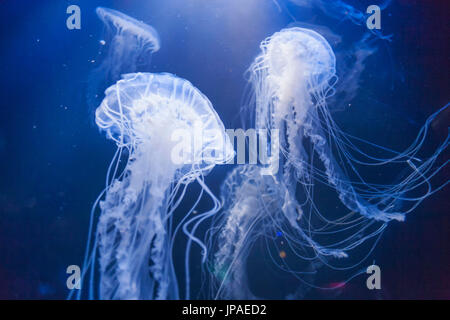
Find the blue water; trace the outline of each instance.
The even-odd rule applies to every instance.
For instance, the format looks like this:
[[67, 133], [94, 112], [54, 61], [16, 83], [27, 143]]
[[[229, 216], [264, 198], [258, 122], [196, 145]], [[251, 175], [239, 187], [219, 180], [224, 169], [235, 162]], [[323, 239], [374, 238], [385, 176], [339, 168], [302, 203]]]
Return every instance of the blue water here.
[[[348, 20], [331, 17], [316, 9], [300, 7], [290, 2], [265, 0], [193, 1], [172, 0], [126, 1], [11, 1], [0, 2], [0, 37], [2, 43], [0, 53], [0, 160], [3, 168], [0, 178], [0, 298], [17, 299], [63, 299], [68, 295], [66, 269], [69, 264], [81, 265], [86, 241], [89, 212], [93, 202], [103, 188], [107, 167], [115, 150], [114, 144], [106, 139], [94, 124], [93, 108], [87, 104], [88, 76], [101, 63], [104, 28], [95, 14], [95, 7], [102, 6], [113, 8], [152, 25], [161, 36], [161, 49], [153, 55], [151, 64], [138, 71], [169, 72], [189, 80], [209, 98], [227, 128], [240, 128], [239, 112], [246, 85], [243, 75], [259, 51], [259, 43], [265, 38], [291, 24], [305, 23], [324, 26], [343, 39], [335, 48], [345, 55], [345, 48], [368, 31]], [[366, 60], [358, 94], [343, 109], [334, 111], [335, 120], [348, 132], [392, 148], [401, 149], [409, 145], [426, 118], [449, 101], [449, 31], [446, 1], [403, 1], [395, 1], [382, 12], [382, 33], [393, 35], [392, 41], [374, 40], [379, 50]], [[371, 257], [383, 269], [383, 290], [376, 292], [366, 290], [364, 276], [356, 278], [342, 289], [330, 293], [311, 289], [306, 295], [310, 298], [449, 298], [450, 278], [447, 273], [450, 260], [448, 231], [450, 226], [448, 188], [428, 199], [403, 223], [393, 223], [385, 234]], [[280, 297], [279, 283], [290, 284], [291, 277], [276, 276], [267, 265], [249, 281], [265, 297]], [[449, 113], [441, 116], [432, 127], [430, 150], [447, 136]], [[76, 3], [81, 9], [81, 30], [68, 30], [66, 26], [66, 7]], [[207, 183], [217, 195], [229, 166], [218, 166], [207, 178]], [[199, 269], [193, 271], [193, 292], [200, 292]], [[339, 276], [325, 275], [321, 280], [323, 285], [332, 285]], [[364, 10], [372, 1], [349, 1], [353, 6]], [[262, 250], [252, 258], [264, 265], [265, 258]], [[447, 169], [440, 180], [449, 179]], [[397, 176], [397, 172], [388, 172], [388, 176]]]

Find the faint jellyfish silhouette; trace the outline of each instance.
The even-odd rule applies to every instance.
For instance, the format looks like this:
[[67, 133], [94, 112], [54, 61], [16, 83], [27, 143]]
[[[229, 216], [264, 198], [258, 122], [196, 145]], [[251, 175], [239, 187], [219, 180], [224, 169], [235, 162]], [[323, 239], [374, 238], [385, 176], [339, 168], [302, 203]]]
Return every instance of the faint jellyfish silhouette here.
[[160, 49], [160, 39], [158, 33], [153, 27], [115, 10], [102, 7], [98, 7], [96, 10], [97, 15], [104, 24], [107, 32], [106, 41], [102, 39], [101, 43], [106, 45], [106, 55], [100, 65], [100, 66], [93, 70], [89, 78], [88, 97], [88, 102], [92, 108], [96, 108], [99, 102], [99, 98], [108, 85], [118, 80], [122, 74], [136, 72], [138, 65], [142, 71], [145, 66], [150, 66], [152, 54]]
[[[83, 271], [90, 270], [84, 277], [89, 278], [89, 298], [94, 298], [96, 294], [95, 268], [97, 251], [99, 256], [100, 274], [99, 297], [103, 299], [179, 299], [178, 286], [172, 261], [172, 250], [175, 233], [173, 229], [173, 214], [181, 202], [189, 184], [194, 181], [198, 181], [203, 193], [209, 195], [214, 205], [210, 211], [190, 217], [198, 202], [185, 214], [183, 230], [189, 238], [186, 262], [189, 258], [190, 243], [195, 242], [206, 252], [206, 247], [194, 234], [198, 224], [218, 211], [221, 205], [203, 181], [203, 177], [218, 163], [224, 163], [234, 156], [232, 146], [221, 122], [208, 99], [188, 81], [169, 74], [136, 73], [123, 75], [123, 79], [106, 90], [104, 100], [96, 111], [96, 123], [119, 147], [108, 169], [107, 186], [95, 203], [91, 215], [90, 234]], [[181, 161], [174, 159], [174, 150], [177, 144], [172, 133], [181, 131], [188, 135], [195, 135], [194, 129], [204, 134], [199, 143], [187, 143], [186, 152]], [[95, 208], [99, 205], [101, 210], [96, 233], [93, 233]], [[122, 171], [119, 164], [124, 149], [129, 155]]]

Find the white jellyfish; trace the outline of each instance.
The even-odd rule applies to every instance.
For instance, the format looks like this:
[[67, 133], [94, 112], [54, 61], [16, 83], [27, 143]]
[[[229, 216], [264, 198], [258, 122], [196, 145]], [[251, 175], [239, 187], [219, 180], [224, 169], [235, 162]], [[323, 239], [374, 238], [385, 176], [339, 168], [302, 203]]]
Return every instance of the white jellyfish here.
[[106, 55], [103, 59], [102, 63], [90, 74], [88, 93], [88, 100], [90, 104], [97, 106], [96, 98], [105, 89], [107, 85], [118, 80], [122, 74], [135, 72], [138, 66], [142, 67], [150, 65], [152, 54], [160, 49], [160, 39], [158, 33], [153, 27], [115, 10], [102, 7], [98, 7], [96, 10], [97, 15], [104, 24], [107, 31], [107, 38], [101, 42], [106, 48]]
[[[295, 178], [305, 184], [315, 178], [326, 178], [326, 182], [335, 188], [341, 201], [351, 210], [357, 212], [366, 217], [381, 221], [403, 220], [405, 212], [396, 212], [392, 204], [411, 187], [427, 186], [425, 174], [429, 173], [430, 167], [442, 149], [438, 148], [435, 154], [417, 167], [412, 163], [419, 160], [416, 155], [423, 144], [421, 138], [425, 133], [431, 119], [427, 121], [426, 127], [421, 132], [417, 141], [403, 153], [396, 153], [381, 147], [377, 148], [395, 155], [391, 158], [376, 158], [363, 153], [352, 141], [361, 141], [350, 136], [339, 129], [333, 120], [327, 107], [326, 98], [334, 93], [333, 85], [337, 79], [335, 72], [335, 59], [332, 49], [323, 37], [311, 30], [300, 28], [290, 28], [278, 32], [261, 44], [262, 53], [256, 59], [250, 69], [251, 79], [255, 89], [256, 115], [255, 124], [257, 128], [279, 129], [285, 134], [281, 136], [282, 150], [285, 154], [285, 166], [284, 179], [290, 175], [289, 168], [295, 168]], [[355, 184], [350, 181], [346, 173], [357, 172], [352, 162], [373, 166], [382, 165], [392, 162], [401, 162], [410, 167], [412, 176], [400, 183], [395, 191], [388, 185], [371, 185], [362, 181]], [[317, 177], [317, 170], [311, 162], [315, 153], [321, 161], [324, 169]], [[357, 159], [352, 155], [353, 151], [365, 157], [367, 161]], [[342, 159], [343, 168], [337, 162], [335, 158]], [[312, 149], [306, 150], [307, 143], [311, 144]]]
[[[98, 202], [101, 210], [94, 235], [92, 219], [90, 229], [93, 237], [88, 242], [84, 270], [89, 286], [89, 298], [96, 297], [97, 283], [95, 279], [97, 256], [100, 268], [100, 280], [98, 297], [104, 299], [179, 299], [178, 285], [172, 261], [172, 249], [175, 233], [178, 229], [173, 226], [173, 213], [181, 203], [189, 183], [197, 181], [205, 194], [210, 196], [214, 204], [210, 211], [190, 217], [195, 206], [185, 214], [183, 230], [189, 237], [186, 262], [189, 258], [190, 243], [196, 242], [206, 251], [206, 247], [193, 235], [199, 223], [219, 210], [220, 204], [203, 181], [203, 177], [218, 163], [224, 163], [234, 156], [231, 144], [221, 121], [207, 98], [188, 81], [169, 74], [136, 73], [123, 75], [123, 79], [106, 90], [104, 99], [96, 111], [96, 124], [117, 144], [118, 149], [109, 168], [106, 188], [93, 208], [93, 216]], [[190, 161], [179, 161], [175, 151], [178, 144], [176, 132], [191, 136], [199, 132], [203, 134], [199, 144], [183, 141], [186, 155], [182, 159]], [[120, 162], [124, 149], [129, 155], [121, 171]]]
[[[295, 270], [284, 258], [287, 251], [292, 257], [311, 262], [313, 271], [319, 265], [342, 271], [358, 267], [370, 253], [389, 222], [393, 220], [401, 221], [426, 198], [447, 185], [449, 180], [434, 188], [431, 179], [448, 164], [448, 160], [441, 163], [439, 155], [448, 147], [449, 136], [428, 158], [422, 155], [429, 124], [446, 106], [431, 116], [426, 122], [415, 141], [404, 152], [397, 152], [343, 132], [332, 119], [326, 99], [334, 94], [333, 85], [337, 82], [335, 57], [331, 47], [321, 35], [311, 30], [295, 27], [282, 30], [261, 42], [261, 51], [249, 69], [249, 80], [254, 88], [248, 111], [255, 128], [280, 133], [280, 170], [271, 177], [260, 175], [258, 169], [236, 169], [226, 180], [222, 195], [225, 200], [223, 211], [210, 231], [207, 243], [216, 250], [210, 268], [216, 276], [212, 286], [214, 298], [253, 298], [257, 295], [251, 291], [247, 282], [248, 275], [247, 258], [254, 242], [259, 238], [272, 240], [278, 232], [284, 236], [285, 250], [281, 258], [275, 258], [269, 249], [269, 255], [279, 268], [290, 273], [308, 286], [315, 286], [312, 282], [305, 281], [305, 270]], [[362, 173], [379, 169], [406, 170], [400, 181], [388, 183], [370, 182]], [[350, 278], [362, 272], [357, 270]]]

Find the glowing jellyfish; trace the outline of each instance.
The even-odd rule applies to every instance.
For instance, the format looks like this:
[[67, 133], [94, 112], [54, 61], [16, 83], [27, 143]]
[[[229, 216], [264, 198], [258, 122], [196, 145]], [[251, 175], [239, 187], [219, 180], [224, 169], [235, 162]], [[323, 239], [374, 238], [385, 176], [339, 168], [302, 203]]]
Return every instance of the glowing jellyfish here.
[[107, 32], [107, 39], [101, 42], [107, 49], [106, 54], [100, 66], [94, 70], [90, 76], [88, 99], [90, 103], [96, 107], [98, 103], [96, 96], [103, 92], [107, 85], [118, 80], [122, 74], [135, 72], [138, 66], [142, 68], [150, 64], [152, 54], [160, 49], [160, 40], [157, 31], [152, 27], [140, 21], [134, 19], [116, 10], [100, 7], [96, 9], [97, 15], [105, 25]]
[[[173, 228], [173, 214], [182, 200], [189, 182], [198, 181], [203, 191], [211, 197], [214, 207], [209, 211], [190, 218], [195, 206], [185, 214], [183, 229], [189, 237], [186, 262], [189, 258], [190, 243], [196, 242], [205, 250], [203, 243], [194, 236], [198, 224], [218, 210], [221, 205], [203, 182], [203, 176], [217, 164], [227, 162], [234, 154], [231, 144], [222, 124], [208, 99], [189, 82], [170, 74], [135, 73], [123, 75], [123, 79], [106, 90], [104, 100], [96, 111], [96, 124], [117, 144], [118, 149], [108, 170], [107, 186], [104, 192], [104, 200], [99, 202], [101, 210], [94, 241], [89, 241], [84, 269], [90, 268], [89, 283], [89, 297], [93, 298], [96, 293], [95, 269], [97, 251], [100, 268], [100, 282], [99, 297], [103, 299], [179, 299], [178, 285], [172, 262], [172, 246], [177, 229]], [[180, 161], [174, 151], [179, 143], [174, 138], [176, 132], [191, 136], [198, 132], [203, 133], [200, 143], [187, 144], [183, 146], [187, 155]], [[119, 170], [122, 154], [125, 149], [128, 155], [123, 171]], [[97, 204], [93, 208], [93, 215]]]
[[[281, 162], [280, 171], [272, 176], [262, 176], [257, 168], [240, 168], [231, 173], [224, 184], [222, 195], [225, 200], [224, 208], [209, 234], [208, 244], [217, 252], [211, 259], [210, 270], [214, 276], [212, 293], [214, 298], [253, 298], [257, 295], [251, 291], [247, 281], [248, 275], [247, 257], [256, 239], [273, 240], [279, 231], [283, 236], [288, 247], [275, 255], [268, 249], [270, 257], [281, 270], [289, 272], [301, 282], [314, 287], [313, 280], [306, 281], [305, 274], [316, 272], [319, 266], [325, 266], [335, 270], [350, 270], [359, 266], [370, 253], [390, 220], [403, 221], [406, 214], [412, 211], [427, 197], [446, 186], [449, 180], [434, 189], [430, 180], [448, 164], [448, 160], [439, 165], [439, 156], [448, 145], [449, 137], [427, 159], [421, 154], [429, 126], [433, 120], [446, 106], [431, 116], [426, 122], [413, 144], [403, 152], [397, 152], [343, 132], [333, 120], [325, 100], [334, 94], [333, 87], [337, 80], [335, 73], [335, 58], [332, 48], [322, 36], [311, 30], [296, 27], [281, 30], [261, 43], [261, 52], [249, 69], [249, 78], [254, 90], [250, 110], [255, 128], [280, 133]], [[397, 182], [369, 182], [362, 172], [381, 168], [405, 172]], [[295, 269], [287, 260], [291, 256], [311, 264], [305, 270]], [[268, 247], [276, 247], [275, 241], [267, 241]], [[377, 155], [370, 155], [367, 150], [371, 150]], [[360, 270], [348, 277], [357, 276]]]

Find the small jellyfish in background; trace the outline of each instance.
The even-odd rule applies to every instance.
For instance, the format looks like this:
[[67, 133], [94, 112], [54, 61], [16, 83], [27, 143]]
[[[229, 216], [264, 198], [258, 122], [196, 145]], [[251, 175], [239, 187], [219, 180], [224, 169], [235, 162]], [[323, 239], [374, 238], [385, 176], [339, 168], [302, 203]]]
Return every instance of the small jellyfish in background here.
[[[183, 199], [189, 184], [195, 181], [200, 185], [202, 191], [197, 201], [181, 221], [183, 231], [189, 237], [186, 252], [186, 264], [189, 265], [189, 252], [191, 243], [197, 243], [206, 251], [206, 246], [193, 234], [201, 222], [219, 210], [220, 204], [203, 181], [203, 177], [218, 163], [224, 163], [235, 155], [222, 123], [208, 99], [188, 81], [169, 74], [136, 73], [123, 75], [122, 79], [106, 90], [104, 99], [96, 111], [96, 123], [101, 130], [116, 143], [118, 148], [108, 170], [106, 188], [100, 195], [92, 210], [89, 237], [83, 270], [89, 298], [114, 299], [176, 299], [180, 297], [172, 259], [172, 250], [175, 234], [181, 227], [173, 226], [173, 214]], [[192, 144], [188, 140], [182, 160], [173, 157], [178, 143], [174, 139], [173, 132], [180, 132], [192, 137], [198, 132], [203, 133], [202, 139]], [[202, 194], [207, 194], [213, 202], [213, 208], [209, 211], [191, 217]], [[99, 204], [100, 214], [94, 234], [94, 214]], [[98, 282], [96, 276], [97, 255], [100, 268]], [[128, 155], [125, 164], [120, 164], [124, 151]], [[189, 278], [189, 267], [185, 277]]]
[[[356, 268], [368, 257], [390, 220], [401, 221], [426, 198], [445, 187], [449, 181], [433, 187], [431, 180], [449, 163], [438, 156], [448, 147], [449, 136], [428, 157], [424, 156], [424, 146], [431, 123], [449, 104], [430, 116], [412, 144], [402, 153], [380, 146], [342, 131], [331, 116], [326, 100], [334, 94], [333, 87], [337, 80], [335, 56], [331, 47], [321, 35], [311, 30], [295, 27], [282, 30], [261, 42], [261, 52], [249, 69], [249, 80], [254, 88], [249, 107], [243, 110], [256, 128], [280, 133], [280, 170], [270, 176], [262, 175], [258, 167], [237, 168], [229, 175], [222, 190], [224, 207], [208, 234], [207, 243], [211, 246], [209, 270], [213, 276], [211, 296], [217, 298], [256, 298], [248, 283], [249, 255], [253, 245], [259, 239], [266, 240], [269, 256], [279, 269], [288, 272], [308, 287], [314, 287], [314, 280], [306, 278], [322, 267], [347, 272]], [[382, 169], [405, 173], [399, 181], [389, 183], [377, 181], [371, 183], [365, 174]], [[282, 234], [285, 248], [274, 255], [276, 234]], [[304, 269], [296, 269], [298, 260], [309, 262]], [[348, 276], [347, 281], [362, 272], [358, 271]]]
[[94, 108], [98, 105], [101, 94], [109, 84], [119, 80], [122, 74], [135, 72], [138, 66], [142, 67], [150, 65], [152, 54], [160, 49], [160, 39], [156, 30], [151, 26], [130, 17], [116, 10], [101, 7], [97, 7], [96, 13], [105, 26], [107, 33], [107, 38], [99, 42], [106, 47], [106, 55], [99, 67], [93, 70], [90, 76], [88, 86], [88, 103]]

